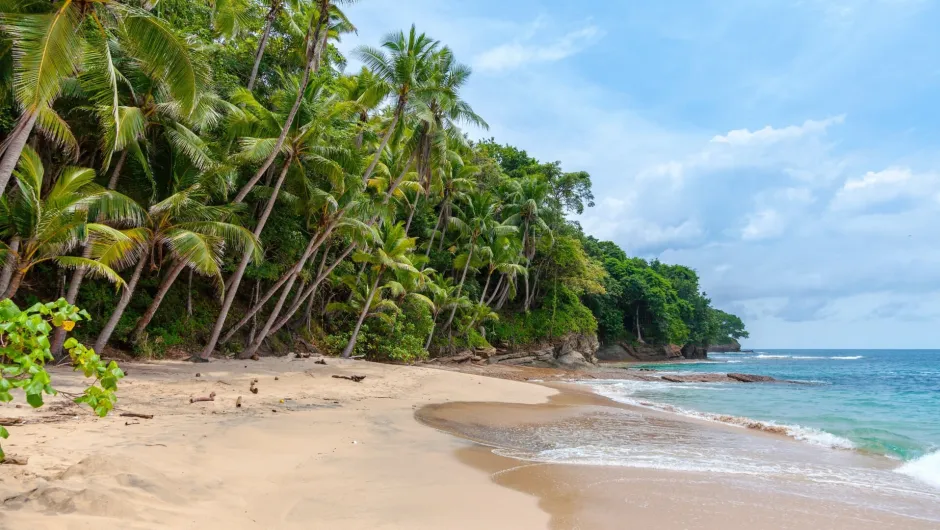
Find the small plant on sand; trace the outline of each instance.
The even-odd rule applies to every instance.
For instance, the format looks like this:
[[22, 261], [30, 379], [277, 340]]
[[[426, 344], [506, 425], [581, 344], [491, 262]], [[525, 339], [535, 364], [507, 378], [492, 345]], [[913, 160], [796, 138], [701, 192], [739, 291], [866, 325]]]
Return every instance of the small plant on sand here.
[[[68, 303], [63, 299], [53, 302], [36, 304], [25, 310], [20, 310], [10, 299], [0, 300], [0, 402], [9, 402], [13, 400], [12, 391], [19, 389], [25, 393], [27, 402], [36, 409], [44, 404], [43, 394], [54, 395], [58, 393], [51, 385], [51, 378], [45, 367], [46, 362], [54, 360], [50, 350], [50, 335], [56, 326], [71, 332], [76, 322], [89, 319], [88, 313]], [[76, 371], [82, 371], [86, 378], [94, 378], [93, 382], [73, 401], [87, 404], [97, 415], [102, 417], [112, 410], [116, 399], [117, 382], [125, 375], [114, 361], [106, 363], [91, 349], [85, 347], [72, 337], [63, 344]], [[6, 439], [9, 434], [4, 427], [0, 425], [0, 438]], [[6, 458], [0, 447], [0, 463]]]

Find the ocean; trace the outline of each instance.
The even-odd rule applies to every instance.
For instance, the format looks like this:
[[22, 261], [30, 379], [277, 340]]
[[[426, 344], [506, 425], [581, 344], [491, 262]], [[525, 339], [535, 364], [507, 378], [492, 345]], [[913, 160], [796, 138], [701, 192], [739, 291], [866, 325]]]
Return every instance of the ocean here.
[[[498, 453], [531, 461], [703, 472], [715, 477], [746, 478], [756, 486], [786, 491], [871, 506], [873, 502], [892, 512], [940, 522], [940, 382], [940, 350], [767, 350], [750, 353], [715, 353], [707, 361], [646, 365], [651, 371], [677, 373], [704, 372], [737, 372], [771, 376], [787, 383], [680, 383], [610, 380], [576, 381], [597, 393], [622, 403], [665, 413], [652, 416], [622, 412], [598, 411], [575, 420], [518, 430]], [[669, 420], [677, 415], [687, 417], [684, 423]]]

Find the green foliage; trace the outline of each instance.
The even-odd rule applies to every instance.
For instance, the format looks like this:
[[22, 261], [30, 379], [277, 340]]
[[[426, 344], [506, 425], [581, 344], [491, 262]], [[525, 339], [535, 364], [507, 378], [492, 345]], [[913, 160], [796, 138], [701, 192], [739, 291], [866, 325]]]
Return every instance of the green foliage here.
[[[391, 319], [370, 319], [363, 325], [353, 352], [354, 356], [362, 355], [371, 360], [410, 363], [427, 358], [428, 353], [424, 348], [425, 340], [431, 330], [431, 315], [426, 305], [418, 302], [406, 302], [401, 310], [396, 310]], [[339, 354], [349, 342], [351, 331], [340, 331], [326, 336], [325, 342], [332, 353]]]
[[487, 338], [494, 344], [514, 346], [530, 344], [563, 336], [569, 333], [593, 334], [597, 332], [598, 324], [590, 309], [585, 306], [571, 289], [564, 285], [559, 285], [558, 289], [548, 294], [542, 307], [527, 313], [517, 312], [503, 314], [498, 322], [489, 324]]
[[[23, 311], [11, 300], [0, 300], [0, 403], [13, 401], [12, 391], [19, 390], [24, 393], [27, 401], [34, 409], [44, 405], [43, 395], [56, 395], [50, 375], [44, 365], [53, 359], [50, 349], [50, 335], [55, 327], [71, 331], [76, 323], [91, 318], [87, 312], [69, 304], [63, 299], [47, 303], [38, 303]], [[86, 378], [93, 378], [93, 382], [73, 401], [88, 405], [97, 415], [103, 417], [112, 410], [116, 401], [117, 382], [125, 375], [114, 361], [105, 362], [91, 349], [85, 347], [74, 338], [68, 338], [64, 344], [76, 371], [81, 371]], [[8, 432], [0, 425], [0, 438], [8, 438]], [[0, 448], [0, 462], [5, 457]]]

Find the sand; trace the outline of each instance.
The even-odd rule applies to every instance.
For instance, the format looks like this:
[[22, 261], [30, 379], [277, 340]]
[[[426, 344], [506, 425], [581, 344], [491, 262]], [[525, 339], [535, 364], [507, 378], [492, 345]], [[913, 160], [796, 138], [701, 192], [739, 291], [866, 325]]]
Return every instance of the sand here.
[[[124, 365], [130, 375], [121, 383], [117, 413], [101, 420], [59, 396], [50, 400], [42, 412], [9, 404], [0, 406], [0, 417], [23, 417], [32, 424], [10, 426], [11, 437], [2, 444], [8, 454], [29, 458], [27, 466], [0, 465], [0, 529], [165, 528], [235, 529], [312, 528], [374, 529], [548, 528], [549, 518], [534, 496], [495, 485], [487, 471], [463, 464], [455, 455], [472, 444], [414, 421], [414, 409], [430, 403], [471, 400], [540, 403], [556, 392], [542, 386], [431, 369], [328, 359], [326, 366], [314, 364], [314, 359], [295, 360], [266, 358], [259, 361], [217, 361], [203, 366], [180, 362]], [[76, 392], [80, 380], [69, 369], [54, 369], [58, 389]], [[190, 398], [215, 391], [215, 402], [189, 403]], [[330, 377], [334, 374], [367, 376], [361, 384]], [[120, 417], [120, 412], [154, 414], [151, 420]], [[248, 392], [251, 379], [258, 379], [258, 395]], [[234, 406], [240, 395], [244, 406]]]
[[[572, 375], [541, 370], [465, 368], [476, 373], [327, 359], [325, 367], [309, 359], [266, 358], [259, 361], [215, 361], [207, 365], [173, 362], [127, 364], [117, 411], [101, 420], [59, 395], [38, 412], [19, 402], [0, 406], [0, 419], [21, 418], [28, 423], [9, 427], [12, 436], [3, 445], [8, 454], [29, 458], [27, 466], [0, 465], [0, 529], [170, 528], [229, 529], [608, 529], [631, 528], [682, 529], [903, 529], [938, 528], [937, 523], [798, 494], [786, 494], [704, 473], [533, 463], [497, 456], [485, 444], [490, 434], [571, 419], [597, 407], [625, 407], [568, 385], [526, 383], [526, 378], [557, 379]], [[684, 418], [664, 412], [636, 409], [647, 421], [681, 423], [678, 429], [723, 429], [741, 436], [768, 437], [777, 435]], [[66, 368], [55, 368], [54, 375], [59, 390], [77, 392], [81, 379]], [[332, 375], [366, 375], [361, 383], [336, 378]], [[215, 401], [191, 403], [189, 399], [213, 393]], [[122, 417], [127, 412], [155, 415], [152, 419]], [[258, 394], [248, 391], [256, 378]]]

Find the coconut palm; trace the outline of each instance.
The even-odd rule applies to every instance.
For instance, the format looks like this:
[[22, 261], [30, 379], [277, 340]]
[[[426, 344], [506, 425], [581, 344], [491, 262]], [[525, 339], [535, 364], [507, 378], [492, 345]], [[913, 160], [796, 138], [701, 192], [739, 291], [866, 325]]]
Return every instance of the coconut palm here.
[[458, 297], [454, 296], [457, 288], [452, 278], [437, 274], [432, 274], [426, 288], [427, 296], [430, 302], [429, 306], [431, 310], [432, 322], [432, 327], [425, 344], [425, 350], [429, 350], [433, 338], [436, 330], [437, 320], [440, 314], [444, 311], [453, 307], [467, 307], [471, 302], [465, 297]]
[[0, 13], [0, 28], [11, 37], [13, 49], [13, 86], [15, 99], [22, 113], [15, 127], [5, 143], [0, 164], [0, 196], [3, 193], [29, 136], [37, 125], [60, 143], [68, 136], [64, 123], [52, 109], [52, 104], [62, 91], [67, 79], [74, 76], [81, 66], [83, 77], [94, 77], [102, 92], [109, 93], [108, 103], [115, 121], [118, 122], [118, 78], [111, 52], [112, 44], [117, 42], [119, 49], [163, 81], [165, 87], [179, 103], [182, 114], [189, 115], [195, 107], [201, 87], [206, 81], [204, 73], [196, 71], [190, 58], [190, 46], [165, 23], [145, 10], [136, 8], [118, 0], [69, 0], [49, 3], [31, 2], [13, 3], [24, 8], [19, 12]]
[[[545, 179], [537, 175], [532, 175], [509, 181], [506, 191], [508, 205], [506, 209], [506, 223], [521, 227], [522, 233], [522, 251], [527, 269], [530, 265], [535, 253], [538, 234], [542, 233], [551, 238], [551, 230], [541, 215], [550, 192], [550, 188]], [[524, 308], [527, 312], [531, 302], [530, 288], [528, 276], [525, 276], [525, 295]]]
[[[126, 249], [129, 244], [119, 231], [99, 222], [89, 222], [90, 219], [133, 225], [141, 222], [145, 213], [133, 200], [94, 184], [95, 172], [88, 168], [66, 167], [49, 189], [43, 193], [45, 170], [38, 154], [26, 145], [14, 176], [18, 191], [0, 199], [0, 233], [9, 238], [16, 238], [19, 242], [15, 250], [3, 243], [0, 252], [3, 261], [12, 260], [13, 271], [2, 298], [12, 298], [31, 269], [39, 263], [51, 261], [62, 267], [82, 270], [95, 277], [100, 277], [122, 286], [124, 282], [109, 264], [119, 263], [122, 258], [114, 256], [115, 246]], [[75, 248], [88, 242], [89, 252], [80, 257], [67, 255]]]
[[[475, 192], [467, 195], [462, 203], [454, 206], [457, 215], [450, 218], [450, 224], [466, 241], [467, 252], [458, 258], [463, 264], [463, 268], [458, 285], [456, 296], [460, 297], [479, 240], [482, 236], [493, 237], [500, 237], [515, 233], [517, 229], [513, 226], [501, 223], [497, 218], [497, 204], [490, 194], [479, 192]], [[452, 308], [444, 328], [449, 330], [455, 316], [457, 307]]]
[[[242, 91], [236, 96], [244, 105], [244, 111], [237, 119], [240, 127], [256, 128], [261, 137], [242, 137], [240, 159], [249, 162], [268, 159], [278, 150], [284, 154], [284, 163], [254, 230], [254, 236], [259, 238], [287, 177], [292, 171], [302, 181], [308, 169], [315, 172], [341, 194], [346, 190], [347, 169], [356, 165], [357, 161], [347, 149], [334, 145], [336, 138], [332, 135], [343, 132], [331, 126], [334, 121], [348, 118], [354, 110], [353, 106], [328, 93], [323, 82], [308, 86], [300, 82], [293, 87], [300, 93], [301, 104], [294, 113], [295, 121], [286, 129], [289, 133], [279, 147], [277, 138], [263, 136], [285, 130], [278, 124], [276, 116], [256, 102], [250, 92]], [[233, 301], [251, 257], [246, 251], [228, 282], [228, 289], [209, 341], [199, 357], [207, 361], [220, 336]], [[283, 305], [286, 296], [306, 262], [327, 238], [336, 226], [335, 222], [322, 231], [314, 233], [300, 261], [292, 267], [285, 281], [288, 285], [278, 303], [278, 312]], [[337, 222], [342, 218], [345, 207], [335, 217]]]
[[388, 53], [379, 48], [364, 46], [356, 49], [357, 55], [364, 63], [388, 89], [395, 99], [392, 115], [372, 161], [362, 176], [363, 183], [367, 182], [381, 158], [382, 154], [403, 117], [413, 93], [423, 89], [429, 78], [431, 59], [439, 43], [423, 34], [418, 34], [413, 24], [408, 35], [403, 32], [386, 35], [381, 45]]
[[134, 343], [138, 340], [155, 314], [165, 296], [182, 270], [188, 267], [199, 275], [215, 278], [221, 288], [221, 263], [225, 252], [230, 248], [236, 251], [248, 250], [254, 259], [261, 259], [260, 244], [251, 232], [239, 225], [226, 221], [234, 214], [231, 207], [209, 206], [204, 203], [210, 197], [204, 183], [196, 182], [149, 208], [144, 237], [140, 245], [140, 257], [124, 292], [109, 320], [97, 338], [95, 348], [100, 351], [107, 343], [129, 302], [148, 263], [152, 268], [159, 265], [157, 257], [168, 254], [166, 261], [172, 265], [159, 286], [151, 304], [139, 320], [131, 336]]
[[417, 269], [413, 265], [409, 256], [415, 245], [415, 239], [406, 237], [402, 223], [384, 225], [381, 231], [381, 241], [371, 253], [361, 252], [354, 253], [353, 260], [367, 265], [367, 271], [371, 285], [365, 295], [360, 314], [349, 341], [343, 351], [342, 356], [347, 359], [354, 350], [358, 335], [364, 321], [371, 309], [372, 302], [379, 290], [379, 285], [387, 271], [406, 271], [418, 274]]

